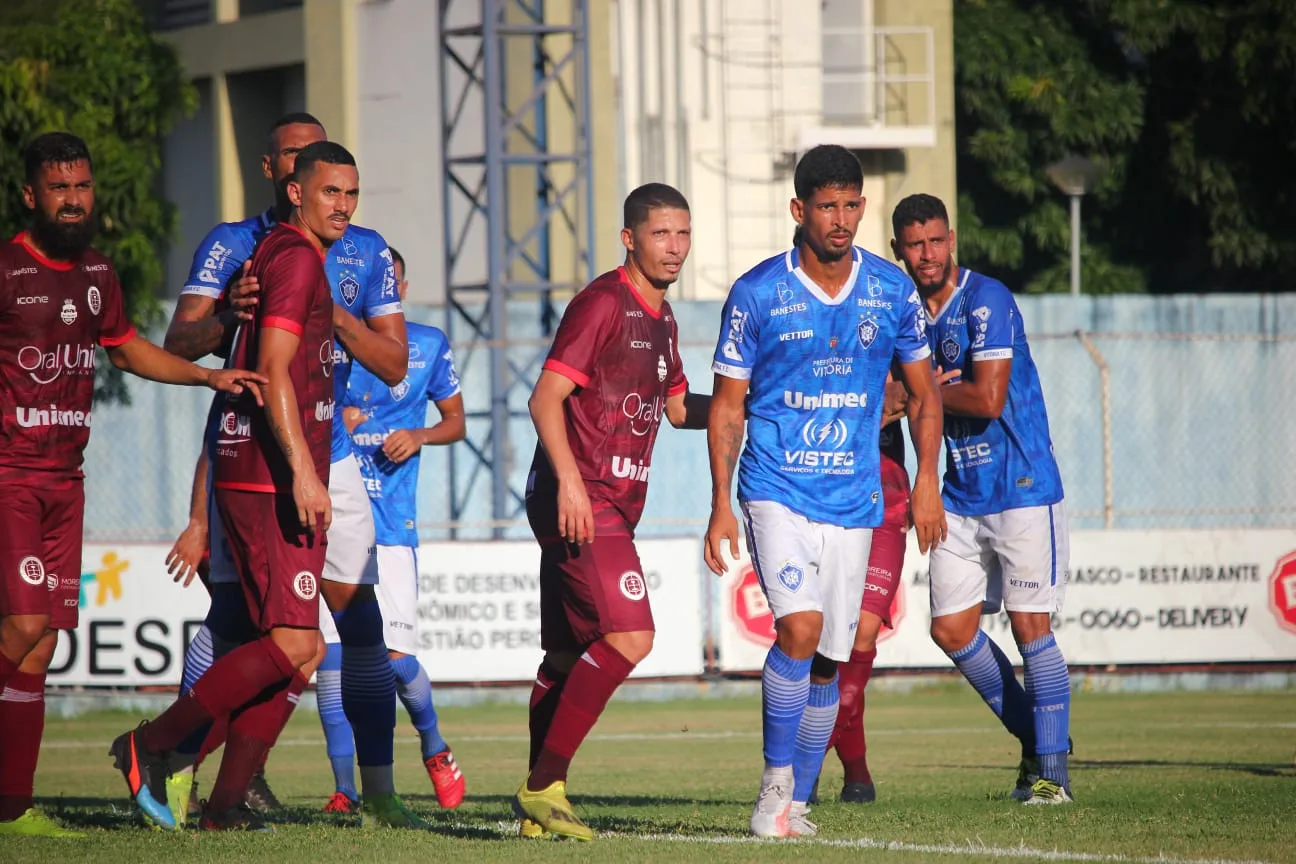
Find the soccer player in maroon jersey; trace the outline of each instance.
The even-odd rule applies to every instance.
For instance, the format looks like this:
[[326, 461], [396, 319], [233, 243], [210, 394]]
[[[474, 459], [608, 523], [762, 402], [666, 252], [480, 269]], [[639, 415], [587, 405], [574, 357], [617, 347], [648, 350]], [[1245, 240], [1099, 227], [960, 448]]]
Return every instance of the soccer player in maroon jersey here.
[[171, 355], [139, 336], [124, 313], [121, 289], [110, 261], [93, 249], [95, 191], [91, 156], [83, 140], [67, 133], [55, 132], [39, 136], [25, 147], [24, 204], [33, 212], [29, 228], [0, 246], [0, 496], [6, 512], [0, 523], [0, 836], [28, 835], [61, 836], [72, 835], [33, 807], [33, 781], [43, 729], [45, 676], [61, 630], [77, 627], [84, 500], [81, 466], [90, 431], [98, 345], [104, 347], [116, 368], [153, 380], [242, 393], [243, 385], [265, 380], [246, 371], [205, 369]]
[[359, 180], [353, 157], [339, 144], [321, 141], [302, 150], [289, 189], [295, 209], [289, 222], [278, 225], [259, 244], [249, 267], [262, 289], [254, 317], [236, 337], [231, 359], [234, 366], [258, 369], [267, 379], [264, 411], [257, 411], [248, 400], [225, 400], [213, 464], [216, 500], [252, 622], [260, 635], [217, 660], [183, 697], [156, 719], [116, 738], [111, 751], [134, 799], [148, 820], [163, 829], [176, 827], [165, 797], [166, 753], [207, 723], [229, 724], [221, 767], [199, 823], [204, 830], [258, 830], [263, 826], [255, 812], [240, 806], [249, 780], [287, 721], [291, 708], [288, 696], [293, 681], [315, 656], [319, 637], [319, 593], [331, 507], [327, 488], [333, 411], [333, 295], [323, 267], [324, 251], [344, 234], [358, 200]]
[[621, 239], [627, 251], [624, 266], [598, 277], [574, 297], [565, 312], [529, 404], [539, 440], [531, 470], [526, 506], [531, 528], [541, 546], [541, 635], [545, 652], [532, 693], [530, 773], [514, 799], [523, 837], [556, 835], [589, 841], [594, 833], [573, 812], [564, 788], [571, 759], [616, 689], [652, 649], [654, 626], [641, 565], [632, 539], [644, 505], [654, 443], [662, 414], [677, 428], [705, 429], [710, 397], [689, 393], [678, 348], [678, 329], [665, 292], [678, 279], [690, 247], [690, 211], [685, 197], [671, 186], [653, 183], [634, 189], [625, 201]]

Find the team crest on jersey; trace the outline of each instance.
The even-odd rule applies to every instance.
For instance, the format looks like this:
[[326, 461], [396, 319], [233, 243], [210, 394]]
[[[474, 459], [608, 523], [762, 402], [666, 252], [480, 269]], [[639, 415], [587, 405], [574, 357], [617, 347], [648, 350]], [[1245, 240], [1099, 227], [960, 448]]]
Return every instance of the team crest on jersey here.
[[394, 400], [399, 401], [403, 399], [410, 390], [410, 386], [408, 377], [396, 385], [390, 388], [391, 395]]
[[60, 318], [65, 325], [71, 325], [77, 320], [78, 316], [77, 310], [73, 301], [70, 298], [65, 300], [60, 313]]
[[632, 601], [642, 601], [646, 595], [646, 584], [641, 574], [635, 571], [625, 571], [619, 579], [619, 588], [624, 597]]
[[667, 369], [666, 362], [663, 355], [659, 355], [657, 366], [657, 375], [660, 382], [665, 381], [667, 374]]
[[941, 353], [948, 367], [953, 366], [959, 358], [961, 349], [957, 338], [951, 335], [946, 337], [941, 346]]
[[344, 236], [342, 239], [342, 243], [345, 254], [349, 257], [354, 257], [357, 253], [357, 247], [353, 240]]
[[804, 571], [798, 566], [791, 563], [787, 563], [777, 572], [776, 577], [779, 581], [788, 591], [795, 592], [800, 588], [804, 581]]
[[19, 568], [19, 573], [24, 582], [34, 586], [38, 586], [45, 582], [46, 576], [43, 562], [35, 556], [27, 556], [20, 561]]
[[293, 578], [293, 589], [295, 594], [304, 601], [310, 601], [316, 598], [317, 594], [317, 581], [315, 576], [308, 571], [301, 571]]
[[101, 310], [101, 296], [97, 287], [92, 284], [89, 287], [87, 293], [87, 303], [90, 310], [93, 315], [99, 315]]
[[877, 323], [872, 319], [864, 319], [859, 322], [857, 329], [859, 340], [863, 349], [868, 349], [874, 342], [878, 334], [880, 329]]
[[353, 305], [359, 295], [360, 285], [355, 276], [348, 271], [344, 271], [343, 277], [339, 283], [339, 289], [344, 300], [347, 305]]

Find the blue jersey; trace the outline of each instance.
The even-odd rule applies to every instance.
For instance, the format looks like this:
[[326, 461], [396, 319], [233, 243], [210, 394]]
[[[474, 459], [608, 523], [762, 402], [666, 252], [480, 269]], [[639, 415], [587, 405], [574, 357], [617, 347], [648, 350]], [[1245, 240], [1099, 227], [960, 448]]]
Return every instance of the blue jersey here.
[[[397, 291], [391, 254], [382, 236], [375, 231], [350, 224], [345, 233], [326, 253], [324, 265], [332, 289], [333, 301], [361, 320], [402, 312]], [[228, 286], [237, 279], [243, 265], [251, 256], [258, 242], [275, 225], [274, 210], [270, 209], [256, 216], [238, 222], [222, 223], [211, 230], [199, 246], [192, 263], [190, 272], [181, 293], [197, 294], [217, 300], [222, 298]], [[334, 373], [335, 402], [341, 404], [345, 397], [352, 359], [335, 339], [334, 344]], [[334, 420], [331, 445], [331, 461], [336, 461], [351, 453], [350, 439], [339, 414]]]
[[1001, 415], [996, 420], [945, 414], [944, 431], [947, 455], [943, 497], [947, 511], [964, 516], [984, 516], [1015, 508], [1052, 505], [1063, 499], [1061, 478], [1052, 450], [1048, 421], [1038, 374], [1030, 352], [1021, 315], [1011, 291], [998, 281], [963, 268], [957, 287], [935, 318], [928, 317], [928, 333], [934, 361], [947, 371], [960, 368], [963, 377], [975, 377], [975, 362], [1008, 359], [1012, 362], [1007, 395]]
[[885, 380], [894, 359], [903, 364], [925, 360], [931, 353], [925, 335], [925, 321], [914, 284], [898, 267], [860, 248], [854, 248], [851, 276], [836, 297], [829, 298], [800, 267], [797, 249], [762, 262], [735, 282], [725, 305], [712, 371], [729, 378], [750, 379], [747, 401], [747, 441], [739, 463], [738, 492], [741, 501], [774, 501], [812, 520], [850, 528], [879, 526], [883, 519], [879, 456], [879, 435]]
[[397, 386], [389, 387], [363, 366], [357, 367], [351, 377], [345, 404], [359, 407], [369, 417], [352, 432], [355, 450], [373, 510], [377, 545], [418, 546], [416, 496], [420, 457], [418, 452], [401, 464], [392, 463], [382, 452], [382, 446], [388, 436], [395, 430], [425, 428], [428, 401], [440, 401], [454, 396], [460, 389], [452, 353], [444, 332], [434, 327], [407, 322], [409, 345], [408, 375]]

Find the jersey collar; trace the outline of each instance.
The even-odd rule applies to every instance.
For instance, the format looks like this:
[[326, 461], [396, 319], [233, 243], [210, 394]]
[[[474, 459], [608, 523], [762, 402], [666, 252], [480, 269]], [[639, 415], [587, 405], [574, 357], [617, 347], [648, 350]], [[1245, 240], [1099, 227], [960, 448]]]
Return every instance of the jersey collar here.
[[961, 291], [965, 288], [971, 273], [969, 269], [965, 268], [961, 268], [961, 277], [955, 288], [945, 302], [934, 316], [927, 311], [925, 303], [923, 307], [928, 325], [934, 325], [951, 307], [956, 298], [960, 295]]
[[826, 306], [837, 306], [845, 302], [853, 292], [862, 261], [861, 250], [857, 247], [852, 247], [852, 268], [848, 279], [840, 292], [834, 298], [827, 295], [819, 285], [801, 269], [799, 251], [797, 247], [792, 247], [785, 255], [785, 263], [788, 271], [794, 274], [810, 294]]

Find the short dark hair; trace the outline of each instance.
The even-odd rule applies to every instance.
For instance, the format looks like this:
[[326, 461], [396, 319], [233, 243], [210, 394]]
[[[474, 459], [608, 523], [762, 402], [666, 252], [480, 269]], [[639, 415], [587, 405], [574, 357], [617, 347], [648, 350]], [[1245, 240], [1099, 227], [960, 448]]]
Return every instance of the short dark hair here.
[[61, 131], [45, 133], [31, 140], [24, 149], [25, 177], [27, 184], [36, 182], [42, 168], [47, 165], [68, 165], [80, 161], [86, 161], [93, 171], [93, 162], [88, 148], [84, 140], [70, 133]]
[[686, 211], [690, 210], [687, 199], [680, 191], [669, 185], [661, 183], [647, 183], [636, 188], [626, 197], [623, 207], [623, 226], [632, 230], [646, 222], [651, 211], [657, 209], [678, 209]]
[[275, 136], [278, 130], [288, 125], [312, 125], [324, 130], [323, 124], [313, 115], [306, 112], [291, 112], [280, 117], [272, 124], [267, 133], [267, 154], [273, 154], [275, 150]]
[[398, 263], [402, 266], [403, 275], [408, 276], [408, 272], [405, 258], [399, 253], [395, 247], [389, 246], [388, 249], [393, 260], [393, 264]]
[[298, 153], [294, 165], [294, 179], [299, 181], [314, 170], [315, 166], [320, 163], [334, 165], [356, 166], [355, 158], [346, 148], [336, 142], [324, 141], [317, 141], [305, 147]]
[[839, 145], [818, 145], [805, 153], [796, 165], [794, 176], [794, 187], [797, 198], [803, 201], [807, 200], [817, 191], [824, 188], [863, 188], [863, 169], [857, 157], [848, 149]]
[[949, 216], [945, 205], [938, 197], [923, 193], [917, 193], [902, 199], [893, 210], [892, 219], [893, 237], [898, 239], [904, 228], [912, 224], [922, 224], [937, 219], [943, 220], [949, 226]]

